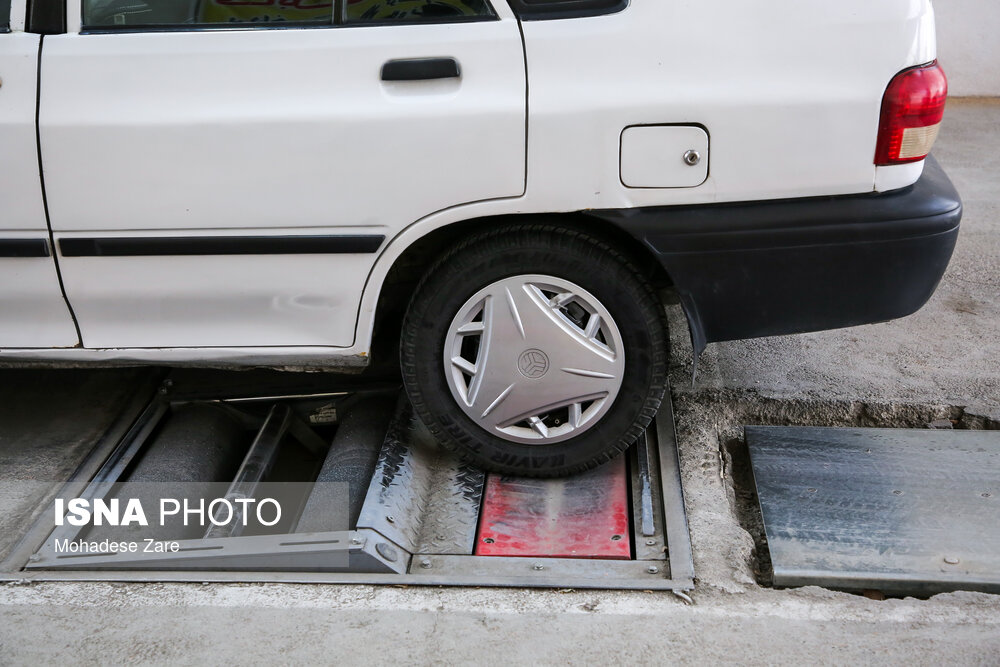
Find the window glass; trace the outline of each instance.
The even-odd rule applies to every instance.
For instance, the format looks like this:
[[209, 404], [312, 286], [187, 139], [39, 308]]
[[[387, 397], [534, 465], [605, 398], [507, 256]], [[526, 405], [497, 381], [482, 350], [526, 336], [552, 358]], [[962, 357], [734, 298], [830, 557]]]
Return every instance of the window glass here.
[[83, 22], [86, 27], [159, 27], [231, 24], [235, 26], [251, 24], [293, 25], [306, 24], [330, 25], [333, 21], [333, 0], [83, 0]]
[[0, 0], [0, 32], [6, 32], [9, 28], [10, 2], [9, 0]]
[[453, 20], [463, 20], [479, 17], [491, 17], [495, 16], [491, 7], [486, 0], [346, 0], [344, 7], [344, 22], [356, 24], [361, 23], [408, 22], [441, 22]]

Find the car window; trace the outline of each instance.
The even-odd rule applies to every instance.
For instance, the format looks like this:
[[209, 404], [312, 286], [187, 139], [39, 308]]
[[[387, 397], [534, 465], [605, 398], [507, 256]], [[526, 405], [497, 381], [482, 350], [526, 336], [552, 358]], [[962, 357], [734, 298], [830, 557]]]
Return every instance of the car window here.
[[440, 22], [452, 20], [465, 20], [480, 17], [494, 17], [493, 11], [487, 0], [346, 0], [343, 11], [344, 23], [389, 22]]
[[629, 4], [629, 0], [510, 0], [513, 9], [519, 18], [526, 20], [553, 19], [595, 16], [614, 13], [624, 10]]
[[[495, 16], [488, 0], [83, 0], [83, 25], [87, 28], [162, 28], [245, 26], [251, 24], [272, 27], [307, 25], [331, 25], [336, 22], [355, 24], [409, 22], [442, 22]], [[341, 21], [334, 21], [334, 16], [341, 16]]]
[[333, 24], [334, 0], [83, 0], [83, 26], [91, 28], [136, 27], [141, 28], [230, 25], [263, 24], [308, 25], [312, 24], [329, 25]]
[[7, 32], [9, 28], [10, 2], [6, 0], [0, 0], [0, 32]]

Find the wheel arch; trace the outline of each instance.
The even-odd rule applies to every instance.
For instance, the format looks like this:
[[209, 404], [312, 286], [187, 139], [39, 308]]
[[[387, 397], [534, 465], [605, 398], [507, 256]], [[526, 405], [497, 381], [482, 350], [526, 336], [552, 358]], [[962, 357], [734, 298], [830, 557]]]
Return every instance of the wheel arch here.
[[365, 300], [372, 304], [369, 321], [360, 320], [358, 341], [363, 346], [367, 342], [374, 364], [395, 363], [403, 315], [421, 278], [441, 255], [470, 236], [497, 227], [529, 223], [583, 231], [608, 243], [624, 254], [644, 278], [660, 291], [673, 287], [672, 280], [651, 249], [614, 224], [582, 212], [569, 213], [496, 215], [467, 218], [435, 227], [414, 238], [404, 232], [394, 239], [390, 246], [399, 239], [404, 244], [380, 268], [376, 264], [376, 272], [383, 276], [377, 285], [370, 283], [368, 289], [373, 294]]

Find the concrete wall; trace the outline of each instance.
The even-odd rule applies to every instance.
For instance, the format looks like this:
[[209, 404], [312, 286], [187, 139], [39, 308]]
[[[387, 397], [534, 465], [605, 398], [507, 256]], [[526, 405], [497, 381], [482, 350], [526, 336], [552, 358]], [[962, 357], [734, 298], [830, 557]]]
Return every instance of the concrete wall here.
[[1000, 96], [1000, 0], [933, 0], [937, 19], [939, 59], [948, 76], [950, 94], [954, 96]]

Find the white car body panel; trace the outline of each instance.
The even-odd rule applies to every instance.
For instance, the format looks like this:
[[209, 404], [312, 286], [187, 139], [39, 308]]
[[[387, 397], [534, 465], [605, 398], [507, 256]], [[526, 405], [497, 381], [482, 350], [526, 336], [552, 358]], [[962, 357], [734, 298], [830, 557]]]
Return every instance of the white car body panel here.
[[[625, 12], [605, 17], [523, 23], [529, 68], [529, 177], [526, 209], [570, 210], [745, 201], [873, 191], [875, 182], [874, 151], [882, 95], [889, 81], [899, 70], [935, 59], [933, 19], [927, 0], [844, 0], [834, 3], [805, 3], [798, 0], [774, 0], [765, 4], [747, 3], [661, 2], [633, 2]], [[630, 125], [699, 123], [707, 128], [711, 137], [711, 172], [705, 184], [693, 189], [630, 189], [622, 186], [616, 170], [621, 130]]]
[[[84, 343], [87, 348], [139, 347], [210, 347], [291, 345], [352, 345], [354, 336], [358, 294], [362, 292], [373, 254], [279, 254], [269, 255], [77, 257], [63, 257], [60, 261], [66, 286], [82, 330]], [[293, 236], [297, 234], [342, 234], [362, 231], [368, 233], [379, 228], [325, 228], [309, 229], [287, 228], [275, 236]], [[244, 234], [230, 230], [202, 230], [182, 233], [185, 238], [204, 236], [240, 240]], [[131, 232], [129, 238], [145, 238], [153, 232]], [[155, 232], [156, 238], [168, 238], [178, 232]], [[59, 239], [79, 238], [79, 233], [58, 234]]]
[[[875, 168], [872, 161], [883, 90], [897, 71], [935, 59], [934, 17], [928, 0], [845, 0], [827, 5], [786, 0], [760, 4], [634, 1], [624, 12], [591, 18], [527, 21], [521, 24], [527, 56], [527, 138], [524, 114], [525, 73], [517, 24], [505, 3], [493, 2], [502, 21], [466, 24], [260, 31], [78, 35], [79, 8], [70, 2], [69, 34], [44, 38], [41, 131], [51, 218], [56, 239], [101, 235], [294, 234], [375, 232], [388, 238], [377, 254], [142, 258], [60, 258], [87, 350], [55, 351], [3, 348], [0, 357], [96, 362], [221, 363], [271, 365], [354, 365], [368, 353], [379, 294], [393, 263], [415, 242], [434, 230], [469, 219], [497, 215], [759, 200], [883, 191], [903, 187], [917, 180], [923, 164]], [[621, 136], [627, 126], [704, 125], [710, 136], [707, 179], [695, 187], [628, 188], [621, 181]], [[454, 55], [464, 67], [460, 89], [442, 81], [426, 87], [379, 84], [377, 68], [388, 58]], [[374, 184], [327, 155], [336, 146], [357, 157], [370, 175], [396, 164], [413, 181]], [[304, 50], [317, 51], [322, 65], [305, 72], [287, 71], [278, 62]], [[288, 166], [262, 189], [243, 175], [259, 166]], [[403, 133], [390, 122], [401, 115], [425, 124], [427, 134]], [[446, 181], [430, 178], [429, 164], [448, 175]]]
[[[0, 34], [0, 164], [0, 238], [11, 240], [49, 241], [39, 175], [35, 123], [39, 37], [21, 32]], [[53, 257], [0, 257], [0, 347], [44, 348], [49, 347], [71, 347], [79, 343], [77, 332], [62, 293]], [[12, 25], [23, 24], [23, 11], [20, 17], [12, 16]]]
[[14, 33], [23, 32], [25, 28], [25, 24], [27, 7], [26, 3], [16, 0], [12, 0], [9, 18], [9, 30]]
[[919, 179], [923, 171], [925, 161], [921, 161], [900, 165], [876, 167], [875, 176], [875, 192], [886, 192], [911, 185]]
[[[524, 188], [525, 73], [517, 23], [512, 20], [440, 25], [64, 35], [46, 37], [42, 63], [40, 130], [51, 221], [55, 232], [198, 229], [266, 229], [382, 225], [398, 228], [443, 208], [483, 199], [521, 195]], [[462, 79], [422, 82], [381, 82], [378, 73], [387, 59], [455, 56], [462, 68]]]
[[42, 193], [37, 168], [38, 163], [34, 125], [37, 78], [38, 36], [21, 33], [0, 34], [0, 72], [2, 76], [0, 87], [0, 166], [3, 176], [0, 180], [0, 200], [3, 206], [0, 227], [5, 234], [10, 231], [40, 232], [48, 235]]
[[[71, 34], [46, 37], [43, 53], [40, 128], [51, 224], [56, 238], [197, 235], [216, 229], [222, 236], [319, 234], [392, 233], [435, 211], [471, 201], [521, 195], [525, 186], [525, 71], [518, 23], [510, 16], [504, 20], [442, 25], [108, 34]], [[62, 257], [61, 264], [86, 347], [169, 347], [291, 345], [352, 346], [359, 298], [375, 255], [269, 255], [134, 257]], [[380, 69], [388, 59], [454, 56], [463, 70], [460, 80], [381, 82]]]
[[[0, 257], [0, 348], [27, 348], [36, 353], [47, 348], [72, 348], [78, 344], [79, 340], [72, 318], [60, 289], [55, 267], [51, 257]], [[39, 234], [32, 232], [14, 232], [3, 230], [2, 235], [8, 239], [39, 239]]]

